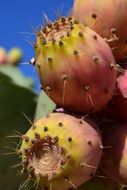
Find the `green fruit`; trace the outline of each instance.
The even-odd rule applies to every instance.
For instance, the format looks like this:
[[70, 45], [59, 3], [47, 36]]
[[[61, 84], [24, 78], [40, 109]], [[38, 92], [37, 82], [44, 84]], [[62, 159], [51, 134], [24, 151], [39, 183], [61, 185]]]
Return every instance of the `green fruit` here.
[[12, 48], [8, 53], [8, 63], [13, 65], [17, 65], [21, 60], [23, 55], [22, 50], [19, 48]]

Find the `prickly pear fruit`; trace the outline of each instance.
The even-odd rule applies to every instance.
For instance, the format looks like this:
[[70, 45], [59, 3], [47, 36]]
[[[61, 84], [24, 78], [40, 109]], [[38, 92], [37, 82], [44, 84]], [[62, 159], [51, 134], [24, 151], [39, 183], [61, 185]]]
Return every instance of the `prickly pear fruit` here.
[[7, 62], [7, 54], [5, 49], [1, 47], [0, 48], [0, 65], [8, 63]]
[[77, 112], [94, 112], [99, 110], [103, 108], [112, 97], [115, 85], [116, 77], [116, 68], [114, 58], [109, 47], [105, 41], [96, 33], [94, 31], [75, 20], [71, 17], [67, 18], [63, 17], [53, 23], [49, 23], [46, 27], [42, 28], [36, 35], [35, 54], [36, 62], [35, 66], [38, 72], [43, 88], [47, 93], [50, 97], [58, 106], [73, 110]]
[[118, 77], [117, 82], [117, 88], [116, 92], [111, 101], [108, 105], [106, 110], [106, 114], [109, 118], [121, 121], [127, 122], [127, 70], [125, 70], [125, 72], [121, 75]]
[[85, 182], [92, 177], [96, 170], [100, 161], [102, 150], [101, 142], [101, 138], [97, 131], [86, 122], [81, 119], [78, 119], [73, 116], [68, 115], [63, 113], [53, 113], [43, 118], [34, 123], [27, 133], [22, 137], [23, 139], [21, 147], [19, 151], [22, 157], [23, 171], [28, 174], [28, 179], [32, 179], [37, 182], [38, 185], [46, 188], [44, 189], [50, 189], [51, 185], [53, 190], [63, 190], [76, 188]]
[[118, 123], [116, 124], [110, 123], [106, 125], [105, 128], [103, 135], [103, 139], [104, 147], [108, 147], [104, 149], [104, 154], [102, 158], [102, 168], [109, 178], [116, 182], [120, 184], [126, 184], [127, 182], [127, 124], [125, 123]]
[[103, 176], [97, 176], [99, 177], [94, 177], [79, 188], [78, 190], [120, 190], [120, 186], [118, 184], [114, 183], [110, 180], [107, 178]]
[[117, 85], [119, 89], [120, 90], [123, 97], [126, 98], [127, 98], [127, 70], [124, 70], [126, 71], [122, 74], [124, 75], [119, 76], [119, 78], [117, 80], [118, 84]]
[[81, 22], [86, 24], [93, 29], [104, 38], [106, 38], [110, 45], [113, 51], [114, 55], [116, 59], [121, 59], [125, 57], [127, 57], [127, 24], [126, 26], [127, 20], [127, 0], [102, 0], [98, 2], [97, 0], [74, 0], [74, 2], [72, 12], [73, 17]]
[[9, 64], [16, 65], [21, 61], [23, 53], [22, 52], [20, 48], [15, 48], [17, 47], [13, 48], [8, 52], [8, 62]]

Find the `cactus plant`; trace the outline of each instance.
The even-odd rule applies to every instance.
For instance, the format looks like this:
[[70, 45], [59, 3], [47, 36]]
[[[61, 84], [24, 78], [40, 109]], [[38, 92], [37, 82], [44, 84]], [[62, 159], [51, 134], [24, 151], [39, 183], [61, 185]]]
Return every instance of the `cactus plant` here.
[[[11, 165], [17, 165], [18, 162], [19, 164], [19, 159], [14, 155], [10, 155], [12, 152], [15, 153], [15, 147], [17, 147], [13, 142], [17, 143], [20, 142], [15, 139], [6, 137], [16, 133], [12, 130], [14, 130], [18, 131], [22, 133], [23, 132], [28, 128], [30, 124], [29, 123], [25, 117], [25, 114], [32, 119], [33, 116], [35, 111], [36, 101], [37, 96], [32, 89], [33, 83], [34, 82], [30, 79], [25, 79], [19, 71], [19, 70], [14, 67], [6, 66], [1, 66], [0, 69], [0, 124], [1, 122], [0, 129], [0, 182], [0, 189], [12, 190], [16, 190], [18, 186], [21, 182], [22, 180], [21, 178], [16, 176], [20, 167], [20, 166], [13, 170], [14, 169], [10, 168]], [[13, 136], [18, 136], [17, 134]], [[10, 185], [7, 185], [7, 181], [8, 183]], [[12, 149], [10, 148], [8, 147], [12, 147]]]
[[36, 105], [35, 119], [38, 120], [43, 117], [47, 115], [48, 114], [52, 113], [55, 109], [56, 108], [56, 104], [46, 95], [44, 91], [41, 91], [41, 92], [38, 98], [37, 107]]
[[[120, 76], [119, 72], [124, 70], [115, 61], [126, 58], [127, 52], [127, 28], [125, 24], [127, 20], [127, 0], [103, 0], [99, 2], [95, 0], [75, 0], [73, 8], [72, 16], [68, 17], [61, 16], [53, 22], [45, 16], [47, 24], [35, 31], [36, 41], [34, 45], [35, 57], [31, 59], [30, 63], [34, 65], [40, 80], [42, 90], [39, 96], [33, 91], [33, 81], [23, 77], [16, 67], [8, 65], [17, 65], [21, 59], [22, 55], [18, 48], [12, 50], [8, 53], [0, 49], [0, 118], [1, 125], [0, 132], [0, 145], [1, 143], [0, 156], [0, 189], [13, 190], [36, 190], [72, 190], [76, 189], [83, 190], [117, 190], [126, 187], [127, 181], [126, 146], [127, 125], [126, 114], [126, 110], [120, 110], [126, 107], [126, 103], [125, 98], [127, 98], [126, 84], [127, 72]], [[104, 111], [110, 101], [114, 101], [116, 97], [119, 109], [114, 110], [117, 112], [113, 122], [104, 123], [110, 118], [106, 115], [102, 118], [100, 112], [105, 114]], [[115, 123], [120, 117], [116, 118], [118, 114], [121, 116], [125, 123]], [[116, 88], [117, 83], [117, 89], [122, 97], [114, 95]], [[17, 154], [19, 158], [14, 156], [9, 154]], [[104, 171], [104, 176], [98, 173]], [[8, 167], [11, 163], [13, 170]], [[17, 173], [22, 177], [15, 177]], [[15, 135], [11, 134], [14, 128]], [[6, 152], [5, 147], [11, 150]], [[104, 20], [106, 16], [111, 19]], [[8, 63], [5, 67], [1, 64]], [[121, 10], [119, 15], [115, 14]], [[10, 147], [12, 143], [14, 147]], [[113, 106], [110, 111], [113, 111]], [[9, 185], [6, 185], [7, 181]]]

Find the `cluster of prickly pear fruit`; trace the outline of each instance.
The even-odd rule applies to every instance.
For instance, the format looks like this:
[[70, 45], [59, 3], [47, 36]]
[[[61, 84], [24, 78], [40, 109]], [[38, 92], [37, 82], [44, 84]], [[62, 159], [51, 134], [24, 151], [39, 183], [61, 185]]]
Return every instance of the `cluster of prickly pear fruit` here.
[[21, 62], [21, 61], [23, 54], [21, 49], [16, 47], [12, 48], [9, 52], [5, 52], [7, 51], [2, 47], [0, 47], [0, 65], [6, 65], [4, 64], [12, 65], [16, 65]]
[[[48, 190], [70, 190], [77, 189], [98, 190], [107, 189], [114, 190], [126, 187], [127, 181], [126, 141], [127, 119], [127, 99], [127, 74], [124, 66], [115, 63], [126, 58], [127, 54], [127, 29], [125, 26], [123, 31], [122, 26], [126, 25], [127, 2], [124, 0], [110, 1], [102, 0], [100, 3], [95, 0], [75, 0], [71, 17], [59, 17], [54, 23], [47, 19], [47, 24], [36, 32], [36, 41], [34, 46], [35, 54], [35, 59], [31, 60], [39, 76], [42, 88], [56, 105], [54, 112], [61, 112], [59, 113], [51, 113], [53, 106], [46, 107], [43, 100], [43, 107], [39, 111], [39, 118], [33, 122], [31, 127], [26, 134], [21, 136], [22, 141], [18, 153], [21, 157], [22, 161], [22, 169], [21, 173], [25, 173], [28, 177], [24, 186], [33, 181], [37, 188]], [[41, 118], [41, 113], [45, 108], [47, 114]], [[104, 20], [107, 14], [111, 19]]]

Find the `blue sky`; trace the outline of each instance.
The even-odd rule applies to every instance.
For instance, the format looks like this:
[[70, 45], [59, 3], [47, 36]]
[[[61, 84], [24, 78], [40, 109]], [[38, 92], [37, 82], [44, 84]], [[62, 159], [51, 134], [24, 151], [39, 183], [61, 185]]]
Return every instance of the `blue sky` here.
[[[13, 47], [20, 47], [23, 51], [24, 55], [23, 62], [27, 62], [31, 59], [30, 58], [34, 56], [34, 51], [32, 47], [26, 40], [30, 41], [34, 39], [34, 35], [30, 34], [28, 35], [20, 34], [23, 32], [33, 33], [32, 25], [34, 27], [42, 25], [43, 15], [44, 12], [51, 20], [55, 20], [56, 16], [55, 12], [58, 10], [62, 10], [62, 15], [67, 15], [69, 12], [72, 6], [73, 2], [73, 0], [0, 0], [0, 46], [4, 47], [7, 51]], [[26, 65], [25, 66], [21, 65], [20, 68], [24, 74], [26, 76], [30, 76], [34, 77], [36, 85], [36, 89], [38, 92], [39, 84], [38, 79], [34, 70], [32, 66]]]
[[44, 11], [48, 16], [50, 18], [54, 20], [56, 15], [55, 16], [55, 11], [58, 10], [63, 9], [63, 15], [66, 15], [69, 11], [72, 5], [73, 0], [1, 0], [0, 3], [0, 46], [4, 46], [8, 51], [12, 46], [17, 46], [22, 48], [24, 53], [24, 61], [28, 61], [30, 57], [34, 54], [33, 48], [24, 40], [26, 39], [30, 40], [32, 39], [32, 35], [25, 35], [19, 33], [21, 32], [33, 32], [32, 29], [32, 25], [35, 27], [42, 24], [42, 16]]

